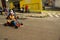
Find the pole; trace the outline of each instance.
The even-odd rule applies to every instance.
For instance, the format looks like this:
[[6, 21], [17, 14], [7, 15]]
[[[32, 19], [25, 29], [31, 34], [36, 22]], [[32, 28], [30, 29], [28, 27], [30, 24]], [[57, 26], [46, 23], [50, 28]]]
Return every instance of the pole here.
[[6, 0], [6, 8], [8, 4], [8, 0]]

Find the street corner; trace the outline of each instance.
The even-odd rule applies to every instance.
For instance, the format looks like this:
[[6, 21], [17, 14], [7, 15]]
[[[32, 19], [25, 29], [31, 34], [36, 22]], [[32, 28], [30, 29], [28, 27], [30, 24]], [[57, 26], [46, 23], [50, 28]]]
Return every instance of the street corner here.
[[29, 15], [29, 17], [41, 18], [44, 18], [48, 16], [46, 13], [42, 12], [41, 14], [35, 13], [37, 14]]

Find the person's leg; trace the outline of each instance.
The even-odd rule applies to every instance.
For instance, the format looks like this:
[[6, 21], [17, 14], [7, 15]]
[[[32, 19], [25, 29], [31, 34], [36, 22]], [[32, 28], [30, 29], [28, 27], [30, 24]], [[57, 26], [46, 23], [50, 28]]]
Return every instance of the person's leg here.
[[17, 28], [16, 22], [13, 22], [13, 25], [17, 30], [18, 26]]

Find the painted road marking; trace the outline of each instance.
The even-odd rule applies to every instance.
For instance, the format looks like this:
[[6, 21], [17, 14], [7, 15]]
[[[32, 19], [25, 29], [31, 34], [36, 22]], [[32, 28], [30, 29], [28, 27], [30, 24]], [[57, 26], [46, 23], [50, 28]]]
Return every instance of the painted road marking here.
[[58, 17], [60, 16], [56, 15], [54, 16]]
[[52, 17], [54, 16], [50, 13], [47, 14], [51, 17]]
[[56, 17], [60, 17], [55, 13], [52, 14]]

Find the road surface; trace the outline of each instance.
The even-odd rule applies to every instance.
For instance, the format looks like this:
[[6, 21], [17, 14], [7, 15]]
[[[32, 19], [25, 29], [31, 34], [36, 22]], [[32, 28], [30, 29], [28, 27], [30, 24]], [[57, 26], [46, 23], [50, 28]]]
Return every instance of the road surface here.
[[60, 18], [59, 17], [57, 18], [52, 17], [46, 18], [28, 18], [24, 20], [21, 21], [24, 23], [23, 27], [19, 27], [18, 29], [14, 29], [14, 27], [10, 27], [6, 26], [8, 27], [2, 25], [6, 22], [6, 21], [5, 17], [0, 15], [0, 40], [60, 40]]

